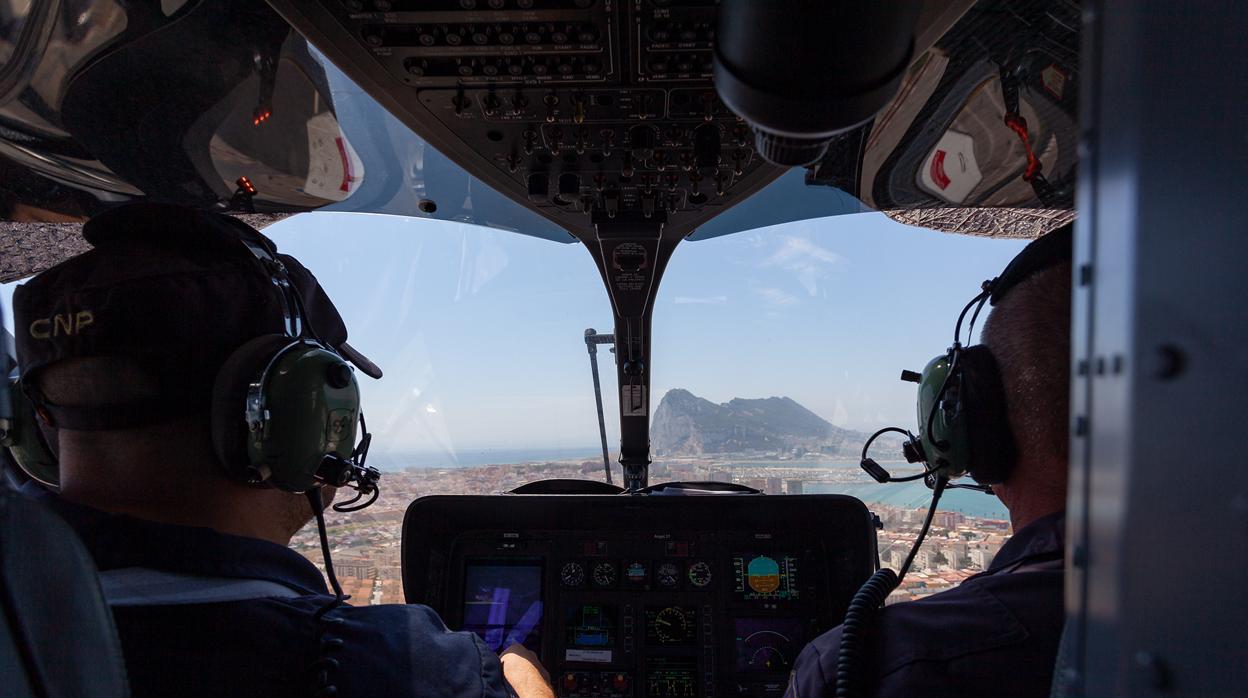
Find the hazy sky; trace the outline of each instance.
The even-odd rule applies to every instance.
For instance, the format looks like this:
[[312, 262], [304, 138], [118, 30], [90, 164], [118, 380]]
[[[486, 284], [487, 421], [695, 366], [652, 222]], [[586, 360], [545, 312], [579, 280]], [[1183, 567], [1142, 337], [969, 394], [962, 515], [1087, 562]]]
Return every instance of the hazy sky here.
[[[319, 212], [297, 216], [265, 229], [283, 251], [294, 254], [316, 273], [346, 319], [351, 343], [381, 365], [387, 374], [380, 382], [362, 377], [366, 412], [379, 452], [578, 447], [598, 442], [588, 359], [581, 335], [587, 327], [612, 332], [609, 302], [596, 269], [584, 248], [469, 225], [383, 216]], [[1023, 245], [1018, 242], [949, 235], [896, 224], [881, 214], [864, 214], [792, 223], [680, 246], [671, 262], [659, 293], [654, 323], [654, 407], [667, 389], [681, 387], [719, 403], [735, 397], [790, 396], [837, 425], [866, 429], [888, 424], [914, 425], [914, 386], [897, 380], [902, 368], [918, 369], [950, 343], [955, 316], [983, 280], [996, 274]], [[616, 445], [614, 370], [605, 348], [600, 353], [611, 447]], [[0, 300], [9, 308], [12, 284], [0, 286]]]

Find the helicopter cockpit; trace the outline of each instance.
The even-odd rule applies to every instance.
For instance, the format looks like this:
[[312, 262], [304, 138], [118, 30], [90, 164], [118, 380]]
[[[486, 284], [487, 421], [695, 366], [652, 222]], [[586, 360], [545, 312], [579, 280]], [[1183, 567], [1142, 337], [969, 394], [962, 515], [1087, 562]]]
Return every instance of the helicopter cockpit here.
[[[913, 416], [913, 386], [860, 400], [848, 418], [810, 366], [788, 372], [785, 390], [815, 404], [814, 412], [787, 397], [753, 398], [752, 363], [820, 354], [830, 374], [844, 370], [840, 346], [916, 369], [941, 346], [913, 347], [919, 340], [945, 342], [956, 308], [934, 319], [908, 297], [960, 305], [1029, 241], [1074, 224], [1071, 493], [1066, 556], [1067, 626], [1056, 687], [1067, 695], [1217, 693], [1227, 674], [1196, 669], [1160, 630], [1172, 621], [1134, 617], [1129, 610], [1158, 600], [1164, 579], [1130, 597], [1123, 580], [1145, 569], [1125, 535], [1155, 483], [1126, 484], [1157, 465], [1114, 439], [1166, 420], [1113, 380], [1208, 381], [1199, 350], [1181, 340], [1131, 339], [1145, 328], [1173, 337], [1153, 308], [1119, 320], [1115, 314], [1165, 285], [1176, 299], [1174, 318], [1190, 313], [1187, 335], [1225, 359], [1244, 324], [1191, 311], [1192, 293], [1155, 273], [1174, 239], [1146, 232], [1144, 207], [1193, 205], [1172, 188], [1163, 200], [1121, 192], [1114, 167], [1143, 167], [1156, 154], [1118, 134], [1201, 120], [1150, 111], [1164, 89], [1197, 93], [1222, 106], [1213, 89], [1171, 79], [1142, 87], [1134, 48], [1169, 35], [1177, 45], [1193, 39], [1184, 22], [1212, 31], [1208, 19], [1170, 17], [1170, 28], [1143, 11], [1073, 0], [913, 0], [912, 2], [753, 2], [752, 0], [0, 0], [0, 305], [8, 316], [14, 284], [88, 249], [81, 222], [127, 203], [149, 200], [230, 214], [313, 260], [326, 286], [354, 305], [352, 343], [386, 346], [380, 365], [399, 378], [361, 384], [364, 398], [395, 406], [371, 420], [342, 480], [359, 494], [333, 520], [332, 536], [368, 541], [331, 561], [323, 521], [291, 544], [330, 572], [356, 602], [430, 605], [451, 628], [473, 631], [495, 652], [514, 644], [527, 646], [549, 671], [555, 696], [785, 696], [795, 655], [859, 605], [857, 593], [886, 564], [909, 570], [946, 487], [962, 488], [924, 455], [923, 410], [916, 425], [864, 439], [906, 400]], [[930, 593], [984, 569], [1009, 532], [1005, 512], [945, 513], [946, 536], [890, 603]], [[1184, 252], [1208, 270], [1203, 278], [1221, 297], [1243, 299], [1245, 287], [1221, 266], [1243, 251], [1243, 242], [1215, 234]], [[829, 281], [830, 268], [846, 259], [813, 230], [853, 230], [877, 243], [855, 251], [873, 269]], [[491, 430], [480, 455], [450, 444], [470, 431], [447, 423], [456, 406], [489, 401]], [[522, 455], [514, 445], [554, 424], [577, 420], [572, 442]], [[56, 488], [55, 458], [5, 465], [10, 478]], [[579, 396], [571, 403], [544, 387], [566, 347]], [[1206, 427], [1185, 426], [1184, 448], [1229, 417], [1218, 397], [1204, 394]], [[724, 386], [712, 401], [686, 391], [685, 375], [719, 373]], [[0, 411], [0, 443], [20, 442], [17, 410]], [[807, 331], [854, 304], [863, 306], [837, 331]], [[1240, 198], [1203, 196], [1205, 211], [1242, 209]], [[1242, 519], [1246, 494], [1234, 494], [1218, 526]], [[1152, 622], [1150, 647], [1135, 647], [1127, 628]], [[909, 499], [891, 502], [879, 491], [911, 478]], [[749, 358], [707, 363], [692, 344]], [[402, 505], [383, 513], [352, 510], [384, 496]], [[1112, 114], [1118, 97], [1140, 109], [1130, 120]], [[1179, 439], [1165, 436], [1149, 457], [1175, 453]], [[1243, 77], [1243, 54], [1225, 59], [1225, 71]], [[892, 332], [878, 318], [904, 302]], [[660, 283], [681, 289], [669, 307]], [[762, 279], [784, 273], [789, 291]]]

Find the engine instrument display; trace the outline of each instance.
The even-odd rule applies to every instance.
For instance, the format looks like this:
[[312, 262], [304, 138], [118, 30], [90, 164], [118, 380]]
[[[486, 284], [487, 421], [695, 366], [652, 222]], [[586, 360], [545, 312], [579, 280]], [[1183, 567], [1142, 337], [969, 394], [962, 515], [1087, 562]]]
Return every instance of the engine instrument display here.
[[660, 698], [675, 697], [685, 698], [702, 695], [698, 690], [696, 660], [677, 657], [655, 657], [647, 662], [645, 693], [646, 697], [656, 697]]

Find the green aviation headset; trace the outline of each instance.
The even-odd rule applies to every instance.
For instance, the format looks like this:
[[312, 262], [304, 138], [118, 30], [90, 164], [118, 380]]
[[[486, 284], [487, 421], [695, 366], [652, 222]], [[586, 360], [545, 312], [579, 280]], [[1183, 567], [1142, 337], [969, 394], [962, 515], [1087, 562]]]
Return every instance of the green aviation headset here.
[[[359, 387], [353, 369], [341, 355], [324, 343], [306, 321], [302, 298], [268, 240], [237, 219], [213, 215], [210, 230], [242, 246], [274, 286], [284, 318], [284, 333], [258, 336], [237, 348], [216, 373], [211, 404], [211, 434], [216, 455], [231, 480], [300, 493], [325, 485], [357, 489], [358, 497], [335, 508], [348, 507], [369, 493], [373, 496], [358, 509], [377, 499], [380, 471], [364, 465], [371, 440], [362, 417]], [[6, 420], [0, 414], [0, 445], [7, 447], [14, 461], [32, 478], [54, 489], [59, 483], [57, 460], [35, 421], [86, 429], [118, 428], [118, 420], [101, 417], [99, 410], [52, 405], [20, 381], [16, 370], [9, 380], [10, 414]], [[149, 415], [153, 410], [140, 409], [130, 414]], [[131, 419], [129, 426], [143, 423], [141, 419]]]
[[[1032, 242], [1016, 256], [999, 276], [982, 284], [981, 291], [963, 308], [956, 323], [953, 344], [948, 350], [932, 359], [921, 372], [902, 371], [902, 380], [918, 383], [917, 413], [919, 432], [917, 437], [907, 430], [891, 427], [877, 431], [864, 445], [860, 466], [879, 482], [897, 482], [925, 478], [930, 485], [938, 476], [950, 481], [969, 474], [979, 485], [948, 485], [991, 492], [990, 486], [1007, 480], [1017, 461], [1017, 447], [1008, 423], [1005, 392], [997, 362], [989, 348], [983, 345], [962, 346], [962, 326], [969, 312], [968, 338], [972, 335], [976, 319], [986, 302], [995, 304], [1019, 284], [1034, 275], [1071, 259], [1072, 226], [1068, 224]], [[925, 463], [924, 473], [896, 479], [866, 454], [871, 444], [879, 435], [889, 432], [902, 433], [906, 438], [902, 452], [909, 463]]]

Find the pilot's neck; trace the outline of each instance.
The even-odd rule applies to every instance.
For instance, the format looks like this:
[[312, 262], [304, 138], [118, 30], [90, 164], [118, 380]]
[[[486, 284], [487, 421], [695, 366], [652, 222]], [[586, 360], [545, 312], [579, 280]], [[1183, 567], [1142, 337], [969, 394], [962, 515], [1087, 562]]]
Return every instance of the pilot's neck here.
[[61, 497], [68, 501], [100, 510], [159, 523], [210, 528], [221, 533], [255, 538], [285, 545], [311, 516], [310, 508], [302, 496], [271, 489], [251, 488], [226, 480], [214, 462], [192, 463], [185, 461], [162, 468], [148, 467], [152, 461], [100, 458], [98, 452], [85, 460], [62, 438], [61, 459]]
[[1029, 463], [1020, 463], [1015, 472], [1007, 482], [993, 485], [993, 490], [1009, 511], [1012, 529], [1015, 533], [1038, 519], [1066, 508], [1067, 483], [1065, 470], [1057, 467], [1041, 468]]

